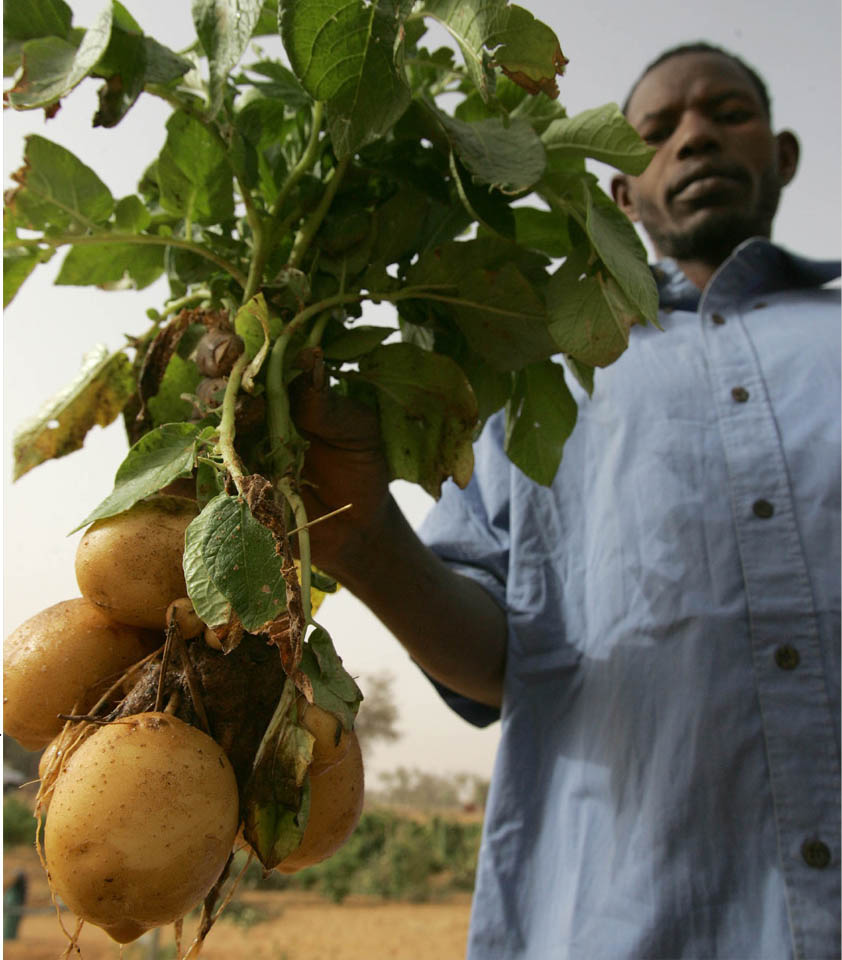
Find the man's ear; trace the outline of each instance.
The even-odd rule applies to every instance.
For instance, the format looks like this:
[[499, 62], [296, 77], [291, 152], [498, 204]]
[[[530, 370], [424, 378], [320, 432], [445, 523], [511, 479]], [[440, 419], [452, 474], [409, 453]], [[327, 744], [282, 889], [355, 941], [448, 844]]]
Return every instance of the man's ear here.
[[629, 179], [626, 175], [618, 174], [611, 179], [611, 191], [613, 199], [617, 205], [628, 217], [631, 221], [635, 222], [639, 219], [637, 213], [635, 205], [632, 198]]
[[793, 179], [797, 169], [800, 152], [799, 142], [795, 134], [790, 131], [786, 130], [776, 135], [776, 139], [778, 155], [778, 163], [779, 179], [782, 186], [788, 185]]

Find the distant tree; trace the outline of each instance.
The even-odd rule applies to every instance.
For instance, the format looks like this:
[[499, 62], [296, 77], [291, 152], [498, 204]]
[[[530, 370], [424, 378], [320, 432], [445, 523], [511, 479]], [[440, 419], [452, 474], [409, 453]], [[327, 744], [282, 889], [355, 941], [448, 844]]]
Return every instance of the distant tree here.
[[368, 752], [375, 741], [393, 742], [399, 739], [401, 734], [396, 725], [400, 714], [395, 703], [393, 689], [394, 678], [390, 673], [384, 673], [368, 675], [360, 680], [360, 685], [364, 695], [355, 723], [355, 728], [363, 753]]
[[483, 808], [487, 792], [488, 782], [474, 774], [458, 773], [441, 775], [420, 770], [399, 767], [395, 770], [383, 772], [378, 776], [383, 788], [376, 793], [377, 799], [385, 803], [411, 806], [422, 809], [462, 807], [472, 807]]

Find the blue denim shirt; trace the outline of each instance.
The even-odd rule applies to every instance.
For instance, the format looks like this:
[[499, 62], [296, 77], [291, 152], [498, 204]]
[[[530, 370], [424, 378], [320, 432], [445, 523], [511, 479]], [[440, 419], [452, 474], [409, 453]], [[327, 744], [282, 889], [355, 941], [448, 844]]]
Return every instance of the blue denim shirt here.
[[[598, 373], [592, 398], [572, 383], [580, 413], [554, 485], [546, 489], [531, 482], [504, 457], [502, 417], [491, 419], [476, 445], [476, 474], [464, 492], [449, 484], [422, 528], [422, 536], [447, 561], [485, 586], [507, 612], [509, 631], [501, 737], [486, 814], [469, 942], [471, 960], [712, 960], [829, 960], [840, 956], [840, 788], [839, 784], [840, 568], [840, 291], [821, 287], [839, 274], [839, 264], [803, 261], [761, 238], [747, 241], [720, 267], [701, 296], [670, 261], [655, 267], [662, 302], [661, 326], [633, 328], [627, 353]], [[454, 708], [473, 723], [489, 723], [498, 713], [442, 690]]]

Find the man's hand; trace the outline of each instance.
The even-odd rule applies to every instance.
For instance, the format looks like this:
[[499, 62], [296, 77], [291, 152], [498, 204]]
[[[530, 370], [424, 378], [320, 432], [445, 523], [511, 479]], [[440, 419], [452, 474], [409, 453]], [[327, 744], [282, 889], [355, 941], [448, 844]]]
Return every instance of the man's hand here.
[[301, 492], [310, 521], [350, 503], [352, 508], [309, 528], [313, 563], [334, 577], [371, 609], [425, 671], [449, 688], [484, 703], [497, 706], [501, 703], [507, 629], [505, 614], [487, 592], [474, 581], [453, 572], [417, 537], [388, 491], [389, 470], [381, 447], [378, 417], [374, 411], [318, 384], [318, 362], [312, 372], [303, 374], [291, 389], [291, 413], [300, 435], [308, 441]]
[[387, 464], [382, 453], [378, 417], [375, 411], [323, 386], [317, 386], [309, 373], [304, 373], [295, 383], [291, 393], [292, 417], [298, 431], [309, 444], [305, 459], [301, 492], [310, 521], [350, 504], [351, 508], [309, 528], [313, 564], [341, 580], [348, 568], [364, 562], [366, 554], [383, 531], [389, 497]]

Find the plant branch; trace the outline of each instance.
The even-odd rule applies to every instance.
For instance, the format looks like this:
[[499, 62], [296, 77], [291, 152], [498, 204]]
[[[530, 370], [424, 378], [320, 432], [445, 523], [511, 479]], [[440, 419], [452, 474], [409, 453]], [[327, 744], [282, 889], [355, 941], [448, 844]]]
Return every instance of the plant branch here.
[[295, 268], [299, 266], [303, 257], [329, 209], [350, 162], [350, 156], [342, 159], [330, 174], [326, 184], [326, 188], [316, 208], [304, 223], [297, 235], [288, 262], [288, 266]]
[[222, 407], [222, 416], [219, 428], [219, 445], [225, 466], [232, 478], [240, 493], [244, 474], [243, 466], [234, 446], [235, 432], [235, 406], [243, 372], [248, 362], [248, 354], [244, 352], [237, 360], [231, 371], [226, 386]]
[[119, 244], [170, 246], [187, 250], [212, 262], [226, 272], [242, 286], [246, 287], [247, 277], [235, 265], [214, 253], [203, 245], [177, 237], [169, 236], [99, 231], [95, 233], [82, 235], [72, 234], [63, 234], [48, 237], [44, 236], [30, 240], [18, 238], [4, 242], [4, 249], [21, 247], [38, 248], [45, 244], [52, 248], [57, 248], [64, 245], [82, 245]]
[[317, 156], [324, 109], [324, 102], [316, 101], [314, 105], [310, 135], [304, 151], [283, 185], [279, 194], [272, 208], [273, 217], [280, 215], [285, 203], [294, 187], [302, 177], [306, 173], [313, 167]]

